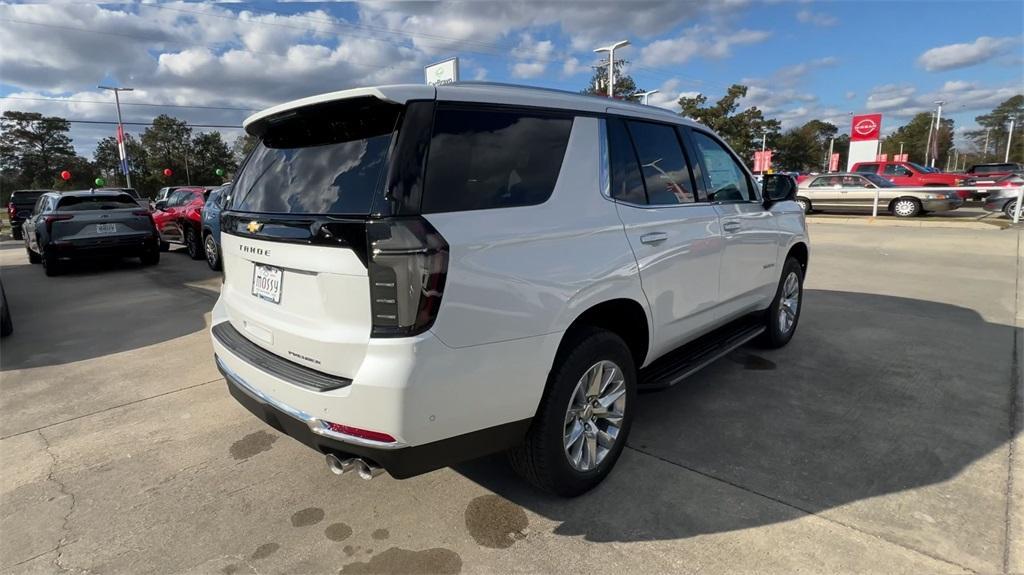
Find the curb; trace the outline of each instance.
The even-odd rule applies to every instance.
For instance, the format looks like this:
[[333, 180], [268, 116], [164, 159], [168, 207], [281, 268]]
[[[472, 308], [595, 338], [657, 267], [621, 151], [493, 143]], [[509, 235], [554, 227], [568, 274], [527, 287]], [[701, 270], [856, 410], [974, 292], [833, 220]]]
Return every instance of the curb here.
[[990, 223], [979, 221], [971, 221], [899, 220], [887, 218], [873, 218], [869, 216], [860, 218], [854, 217], [823, 217], [807, 216], [806, 221], [810, 224], [828, 224], [876, 226], [925, 228], [941, 228], [987, 230], [999, 230], [1012, 228], [1013, 224], [1009, 221], [994, 220]]

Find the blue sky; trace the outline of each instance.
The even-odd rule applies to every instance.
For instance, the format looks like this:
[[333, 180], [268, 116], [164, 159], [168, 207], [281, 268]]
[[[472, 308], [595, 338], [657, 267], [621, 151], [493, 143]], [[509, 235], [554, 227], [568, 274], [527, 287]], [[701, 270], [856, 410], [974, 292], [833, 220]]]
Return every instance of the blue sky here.
[[[891, 131], [939, 98], [947, 101], [943, 116], [952, 116], [962, 130], [971, 128], [974, 117], [1024, 89], [1024, 2], [803, 2], [730, 0], [723, 2], [620, 1], [616, 2], [565, 3], [468, 2], [277, 3], [208, 4], [175, 2], [156, 5], [0, 5], [0, 105], [4, 109], [33, 110], [80, 120], [113, 120], [110, 96], [95, 89], [100, 81], [134, 86], [136, 92], [125, 97], [126, 121], [148, 122], [158, 113], [169, 113], [197, 124], [238, 125], [250, 111], [309, 94], [363, 85], [422, 81], [422, 65], [453, 55], [461, 57], [463, 77], [579, 90], [585, 86], [597, 57], [591, 48], [624, 38], [633, 44], [619, 53], [631, 61], [630, 72], [642, 88], [660, 90], [651, 103], [673, 109], [680, 94], [704, 93], [713, 101], [733, 82], [751, 86], [743, 106], [755, 105], [792, 127], [813, 118], [829, 119], [846, 131], [849, 112], [883, 112], [883, 131]], [[79, 152], [90, 156], [96, 140], [112, 132], [108, 126], [76, 123], [72, 132]], [[222, 129], [230, 141], [239, 131]], [[173, 104], [174, 108], [135, 104]]]

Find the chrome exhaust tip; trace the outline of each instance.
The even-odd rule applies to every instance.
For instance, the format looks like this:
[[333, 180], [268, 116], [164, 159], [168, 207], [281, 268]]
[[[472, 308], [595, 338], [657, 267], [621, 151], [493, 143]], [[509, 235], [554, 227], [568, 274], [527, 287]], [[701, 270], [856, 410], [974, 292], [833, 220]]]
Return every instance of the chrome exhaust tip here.
[[357, 468], [360, 477], [365, 480], [371, 480], [384, 472], [383, 468], [368, 462], [361, 459], [357, 459]]
[[333, 454], [326, 454], [326, 464], [331, 472], [337, 475], [342, 475], [357, 468], [356, 459], [346, 459], [342, 460]]

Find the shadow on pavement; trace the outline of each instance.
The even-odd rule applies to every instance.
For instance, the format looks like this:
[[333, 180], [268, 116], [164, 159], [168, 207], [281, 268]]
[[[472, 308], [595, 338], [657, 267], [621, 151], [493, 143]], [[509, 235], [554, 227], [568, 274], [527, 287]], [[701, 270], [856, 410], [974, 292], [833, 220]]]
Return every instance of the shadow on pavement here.
[[[514, 476], [503, 456], [495, 456], [455, 467], [465, 477], [532, 511], [561, 523], [555, 532], [596, 541], [664, 540], [747, 528], [784, 521], [853, 502], [947, 481], [977, 460], [1008, 444], [1014, 328], [987, 322], [971, 309], [933, 302], [849, 292], [808, 290], [799, 331], [789, 346], [780, 350], [741, 349], [666, 392], [640, 394], [628, 446], [611, 477], [591, 493], [569, 501], [539, 493]], [[1003, 500], [985, 484], [954, 494], [978, 509], [956, 509], [957, 514], [983, 513], [1001, 518]]]
[[[162, 254], [160, 265], [143, 268], [137, 258], [111, 258], [71, 262], [60, 276], [46, 277], [41, 265], [29, 265], [26, 258], [16, 265], [4, 265], [3, 280], [14, 323], [14, 334], [3, 339], [0, 371], [64, 364], [134, 349], [173, 339], [205, 328], [204, 314], [213, 308], [217, 293], [185, 285], [218, 277], [218, 272], [210, 271], [204, 261], [193, 261], [181, 249]], [[4, 241], [3, 249], [13, 244]]]

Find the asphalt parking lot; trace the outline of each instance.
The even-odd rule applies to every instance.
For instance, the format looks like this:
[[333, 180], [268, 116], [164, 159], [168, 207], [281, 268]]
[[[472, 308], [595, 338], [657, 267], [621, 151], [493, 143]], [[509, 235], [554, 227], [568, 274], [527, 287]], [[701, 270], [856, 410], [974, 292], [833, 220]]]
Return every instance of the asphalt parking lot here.
[[0, 347], [0, 567], [4, 572], [239, 573], [737, 573], [854, 572], [899, 573], [1024, 572], [1024, 442], [1020, 441], [1024, 310], [1024, 247], [1021, 230], [916, 228], [813, 223], [812, 255], [801, 327], [790, 346], [772, 353], [745, 347], [668, 392], [642, 394], [629, 446], [609, 480], [589, 495], [566, 501], [537, 493], [516, 479], [500, 456], [402, 481], [333, 476], [316, 453], [265, 426], [233, 401], [213, 364], [206, 327], [220, 277], [179, 250], [166, 254], [155, 269], [117, 261], [50, 279], [28, 262], [19, 242], [0, 242], [0, 264], [16, 330]]

